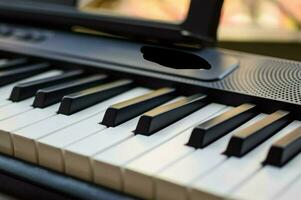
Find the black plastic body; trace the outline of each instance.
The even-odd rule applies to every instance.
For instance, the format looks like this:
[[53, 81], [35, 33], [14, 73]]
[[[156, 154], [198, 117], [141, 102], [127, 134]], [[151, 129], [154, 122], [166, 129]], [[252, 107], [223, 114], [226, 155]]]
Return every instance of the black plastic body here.
[[24, 1], [25, 0], [0, 0], [0, 16], [2, 20], [14, 21], [15, 22], [58, 29], [69, 29], [74, 26], [81, 26], [107, 33], [125, 37], [137, 40], [153, 41], [159, 43], [176, 44], [180, 43], [197, 45], [202, 46], [206, 43], [216, 41], [216, 32], [219, 20], [223, 0], [192, 0], [187, 18], [183, 23], [179, 24], [166, 23], [162, 22], [141, 20], [132, 18], [128, 18], [105, 15], [97, 15], [97, 16], [85, 13], [80, 13], [70, 6], [62, 5], [48, 4], [36, 1], [33, 3], [28, 0]]

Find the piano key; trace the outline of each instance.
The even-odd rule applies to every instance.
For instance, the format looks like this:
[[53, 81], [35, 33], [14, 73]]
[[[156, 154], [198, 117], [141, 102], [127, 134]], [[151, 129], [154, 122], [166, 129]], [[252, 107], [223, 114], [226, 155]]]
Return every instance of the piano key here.
[[128, 90], [132, 87], [133, 83], [131, 80], [120, 80], [118, 81], [117, 81], [102, 85], [87, 89], [87, 90], [82, 91], [65, 96], [62, 100], [58, 113], [69, 115], [79, 111], [85, 108], [93, 105], [99, 102], [117, 95]]
[[110, 127], [114, 127], [145, 112], [166, 102], [172, 99], [175, 95], [175, 89], [169, 88], [162, 88], [145, 95], [144, 95], [122, 102], [116, 104], [111, 106], [108, 108], [102, 121], [102, 124], [107, 126]]
[[[192, 129], [193, 128], [189, 128], [171, 140], [133, 160], [123, 166], [123, 190], [127, 193], [140, 197], [144, 199], [154, 199], [154, 190], [153, 177], [161, 171], [173, 163], [187, 155], [195, 150], [195, 149], [185, 145], [189, 139]], [[210, 116], [209, 119], [214, 117], [228, 110], [228, 106]]]
[[135, 127], [138, 122], [138, 117], [135, 118], [124, 123], [116, 127], [110, 127], [102, 131], [92, 135], [89, 137], [85, 138], [80, 141], [70, 145], [65, 148], [64, 160], [65, 162], [65, 173], [72, 176], [85, 180], [91, 181], [93, 177], [92, 176], [92, 168], [90, 162], [90, 157], [96, 154], [129, 138], [135, 135], [131, 132]]
[[242, 130], [236, 134], [232, 136], [225, 153], [226, 155], [240, 157], [244, 155], [273, 135], [278, 131], [284, 127], [290, 122], [289, 117], [289, 112], [285, 111], [279, 110], [267, 116], [260, 121]]
[[181, 119], [195, 111], [203, 107], [208, 104], [206, 100], [206, 96], [202, 94], [197, 94], [177, 101], [173, 103], [158, 107], [152, 110], [147, 112], [140, 117], [139, 121], [135, 130], [135, 134], [139, 134], [149, 136], [169, 125]]
[[71, 126], [65, 128], [47, 136], [37, 140], [38, 158], [39, 164], [46, 167], [57, 171], [64, 172], [65, 170], [63, 154], [64, 154], [64, 148], [80, 140], [103, 130], [107, 128], [106, 126], [99, 124], [99, 118], [104, 117], [104, 112], [102, 112]]
[[276, 198], [278, 200], [291, 200], [295, 199], [300, 196], [301, 180], [300, 176], [297, 176], [295, 180], [286, 186], [283, 190], [279, 191], [279, 192]]
[[90, 76], [85, 78], [79, 79], [69, 82], [50, 87], [39, 90], [36, 95], [35, 98], [33, 105], [34, 107], [43, 108], [58, 102], [62, 99], [65, 95], [92, 87], [102, 83], [107, 79], [107, 75], [93, 75], [95, 76]]
[[11, 132], [13, 132], [17, 130], [42, 120], [52, 116], [55, 115], [59, 105], [57, 104], [44, 109], [38, 109], [40, 108], [33, 109], [27, 112], [22, 113], [6, 120], [0, 121], [0, 152], [5, 154], [12, 155], [13, 155], [12, 137]]
[[[78, 142], [66, 147], [64, 156], [65, 164], [65, 172], [70, 175], [83, 179], [92, 181], [92, 168], [89, 162], [91, 156], [100, 152], [125, 140], [130, 137], [134, 136], [133, 130], [138, 122], [139, 117], [137, 117], [124, 123], [116, 127], [112, 128], [107, 128], [106, 130], [98, 132], [90, 137], [88, 137]], [[73, 165], [76, 163], [80, 163], [80, 165]]]
[[[192, 181], [201, 176], [207, 173], [225, 160], [226, 156], [207, 149], [202, 150], [197, 150], [180, 160], [175, 163], [169, 167], [168, 167], [155, 176], [155, 199], [165, 199], [178, 200], [186, 199], [187, 197], [186, 185], [189, 185]], [[169, 191], [173, 191], [172, 193]]]
[[12, 103], [12, 102], [6, 99], [1, 99], [0, 102], [0, 108], [11, 103]]
[[[241, 158], [234, 157], [230, 157], [223, 163], [215, 169], [210, 172], [204, 177], [201, 178], [196, 181], [192, 185], [191, 199], [195, 199], [204, 198], [209, 196], [214, 197], [226, 197], [236, 188], [258, 171], [262, 167], [261, 163], [265, 158], [269, 148], [272, 143], [282, 137], [288, 133], [292, 130], [301, 125], [300, 122], [297, 121], [292, 123], [286, 127], [266, 141], [260, 145], [248, 154]], [[255, 120], [251, 120], [253, 124], [261, 119], [265, 116], [261, 114]]]
[[153, 176], [160, 171], [169, 166], [173, 163], [194, 151], [194, 149], [184, 144], [187, 142], [190, 136], [192, 129], [188, 129], [188, 130], [181, 134], [176, 137], [170, 141], [136, 159], [135, 159], [124, 166], [123, 181], [123, 189], [126, 193], [145, 199], [154, 199], [154, 191]]
[[229, 196], [232, 199], [256, 199], [260, 200], [269, 199], [276, 199], [287, 187], [289, 185], [294, 182], [295, 178], [301, 175], [300, 171], [301, 159], [301, 155], [297, 155], [292, 161], [287, 163], [285, 166], [281, 168], [268, 165], [264, 166], [259, 170], [251, 177], [250, 177], [242, 184], [232, 192]]
[[270, 150], [264, 163], [265, 164], [281, 167], [289, 161], [301, 151], [301, 127], [299, 127], [291, 132], [291, 133], [285, 136], [279, 140], [274, 143], [270, 149]]
[[47, 78], [45, 77], [57, 75], [61, 73], [61, 71], [57, 70], [53, 70], [48, 72], [47, 72], [25, 79], [21, 81], [16, 82], [0, 88], [0, 95], [1, 93], [0, 100], [0, 107], [6, 106], [7, 105], [13, 103], [12, 101], [8, 100], [9, 95], [11, 91], [16, 84], [21, 83], [24, 81], [29, 80], [34, 80], [42, 78]]
[[31, 107], [33, 100], [33, 98], [30, 98], [30, 99], [17, 103], [12, 103], [0, 108], [0, 121], [3, 120], [10, 118], [14, 116], [22, 113], [33, 109], [33, 107]]
[[122, 185], [122, 176], [123, 166], [132, 160], [136, 158], [166, 142], [173, 138], [187, 129], [193, 126], [201, 121], [206, 119], [223, 108], [224, 106], [217, 104], [212, 104], [197, 111], [190, 115], [159, 131], [155, 134], [149, 137], [142, 135], [136, 135], [117, 145], [103, 152], [98, 153], [93, 157], [94, 181], [99, 184], [107, 186], [121, 191]]
[[9, 98], [12, 101], [17, 102], [28, 98], [34, 96], [36, 92], [40, 89], [59, 84], [65, 82], [73, 80], [73, 79], [81, 77], [84, 74], [82, 70], [76, 70], [74, 71], [66, 72], [60, 75], [46, 78], [38, 80], [27, 82], [22, 83], [15, 86], [13, 89]]
[[32, 76], [28, 78], [23, 79], [5, 86], [0, 87], [0, 94], [1, 94], [0, 98], [3, 99], [7, 100], [7, 101], [12, 102], [8, 100], [9, 96], [14, 87], [19, 84], [30, 81], [36, 81], [34, 80], [44, 79], [52, 76], [56, 76], [62, 74], [62, 71], [60, 70], [51, 70], [49, 71], [48, 71], [41, 73], [37, 75]]
[[47, 70], [48, 68], [49, 70], [49, 64], [47, 63], [42, 63], [38, 64], [35, 64], [28, 66], [11, 70], [5, 71], [1, 71], [0, 74], [0, 86], [6, 85], [13, 82], [38, 74]]
[[213, 142], [236, 128], [250, 119], [255, 116], [256, 112], [255, 111], [255, 105], [251, 104], [244, 104], [232, 109], [227, 112], [220, 115], [208, 121], [204, 122], [193, 129], [188, 145], [197, 148], [202, 148]]
[[18, 130], [11, 133], [13, 135], [14, 155], [19, 158], [30, 162], [37, 163], [37, 152], [36, 141], [41, 138], [54, 133], [62, 129], [75, 124], [94, 115], [102, 112], [108, 107], [113, 104], [117, 102], [123, 101], [127, 99], [147, 93], [150, 89], [142, 88], [136, 88], [112, 98], [100, 103], [81, 111], [69, 116], [59, 114], [29, 126], [23, 128]]
[[17, 67], [20, 67], [20, 65], [23, 65], [27, 63], [28, 61], [28, 59], [26, 58], [17, 58], [13, 59], [5, 59], [4, 62], [0, 62], [0, 71], [10, 69]]
[[[154, 175], [156, 190], [155, 188], [157, 198], [176, 199], [184, 199], [187, 195], [187, 187], [196, 180], [204, 176], [222, 163], [227, 159], [222, 153], [226, 149], [226, 144], [229, 140], [231, 135], [249, 125], [254, 123], [262, 117], [260, 116], [252, 119], [235, 130], [213, 143], [212, 143], [203, 149], [197, 149], [194, 153], [166, 168], [162, 171]], [[176, 195], [168, 194], [164, 190], [172, 188], [175, 194]], [[207, 159], [212, 157], [213, 161]], [[178, 198], [174, 197], [178, 195]], [[180, 176], [177, 175], [180, 174]]]

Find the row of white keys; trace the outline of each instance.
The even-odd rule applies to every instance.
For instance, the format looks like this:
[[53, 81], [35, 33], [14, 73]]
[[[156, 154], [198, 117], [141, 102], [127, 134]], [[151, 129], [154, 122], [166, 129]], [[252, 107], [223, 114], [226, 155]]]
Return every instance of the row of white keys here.
[[270, 147], [273, 142], [280, 138], [290, 130], [298, 126], [298, 123], [292, 123], [285, 129], [279, 132], [249, 153], [241, 158], [231, 157], [218, 167], [204, 177], [196, 181], [193, 185], [193, 189], [191, 193], [192, 199], [202, 198], [211, 196], [211, 198], [227, 196], [237, 187], [261, 168], [261, 163], [265, 158]]
[[56, 115], [56, 111], [58, 110], [59, 104], [56, 104], [51, 106], [44, 109], [36, 108], [20, 114], [6, 120], [0, 121], [0, 152], [5, 154], [12, 155], [13, 155], [14, 152], [12, 137], [11, 133], [15, 132], [17, 130], [35, 123], [48, 118], [49, 117]]
[[11, 133], [12, 138], [14, 147], [14, 155], [17, 157], [30, 162], [37, 163], [38, 159], [37, 150], [37, 146], [36, 141], [41, 138], [54, 133], [59, 130], [72, 125], [90, 117], [105, 110], [108, 107], [114, 103], [122, 101], [133, 97], [142, 95], [150, 91], [149, 89], [141, 88], [136, 88], [129, 91], [114, 97], [110, 99], [100, 103], [81, 111], [69, 116], [59, 114], [34, 124], [18, 130]]
[[[65, 172], [70, 175], [83, 179], [87, 180], [92, 181], [92, 167], [90, 161], [90, 157], [115, 145], [128, 138], [133, 136], [134, 134], [132, 131], [134, 130], [139, 120], [140, 116], [137, 117], [126, 122], [118, 126], [113, 128], [109, 128], [94, 134], [89, 137], [85, 138], [78, 142], [64, 148]], [[166, 103], [172, 102], [182, 97], [178, 97]]]
[[[185, 145], [187, 143], [190, 136], [193, 128], [189, 128], [189, 129], [183, 132], [174, 138], [158, 147], [134, 160], [123, 166], [123, 190], [127, 193], [146, 199], [154, 199], [154, 182], [153, 178], [157, 173], [181, 158], [195, 150], [195, 149], [189, 146]], [[227, 107], [203, 120], [200, 118], [198, 123], [208, 120], [218, 115], [227, 111], [230, 107]]]
[[64, 148], [85, 138], [89, 136], [102, 131], [107, 128], [99, 123], [103, 117], [106, 111], [104, 111], [84, 120], [77, 124], [68, 127], [58, 131], [45, 137], [40, 138], [37, 142], [39, 162], [40, 165], [44, 166], [57, 171], [63, 172], [65, 171], [64, 154]]
[[90, 118], [84, 120], [79, 123], [73, 125], [65, 128], [47, 136], [37, 140], [38, 156], [38, 160], [40, 165], [58, 171], [63, 172], [65, 171], [64, 158], [64, 147], [68, 146], [76, 142], [97, 132], [99, 132], [107, 128], [107, 127], [99, 123], [104, 115], [105, 111], [95, 115]]
[[206, 119], [210, 116], [214, 114], [224, 108], [225, 106], [218, 104], [212, 103], [180, 120], [169, 126], [161, 130], [150, 136], [136, 135], [121, 143], [103, 152], [96, 155], [92, 158], [94, 174], [94, 181], [98, 184], [105, 185], [115, 189], [122, 190], [122, 174], [123, 168], [127, 163], [149, 151], [163, 143], [171, 139], [182, 132], [191, 127], [195, 125], [199, 122]]
[[[235, 130], [211, 144], [203, 149], [199, 149], [190, 154], [172, 165], [161, 172], [154, 177], [155, 181], [155, 192], [156, 198], [161, 199], [188, 199], [188, 191], [190, 184], [199, 178], [205, 175], [212, 170], [213, 170], [228, 158], [222, 154], [225, 150], [231, 135], [245, 127], [261, 119], [261, 116], [257, 116]], [[174, 192], [167, 192], [172, 190]]]
[[[278, 195], [282, 193], [284, 188], [293, 181], [297, 177], [301, 175], [300, 167], [301, 165], [301, 156], [299, 155], [282, 167], [280, 168], [267, 165], [262, 167], [245, 182], [235, 189], [233, 193], [230, 194], [230, 198], [247, 199], [275, 199]], [[282, 137], [301, 125], [301, 121], [295, 121], [280, 132], [276, 135], [279, 135], [278, 139]]]
[[0, 107], [8, 104], [13, 102], [8, 100], [9, 97], [12, 90], [16, 85], [26, 82], [33, 81], [50, 77], [60, 75], [64, 72], [60, 70], [52, 70], [47, 72], [46, 72], [33, 76], [29, 78], [24, 79], [20, 81], [15, 82], [5, 86], [1, 87], [0, 88]]

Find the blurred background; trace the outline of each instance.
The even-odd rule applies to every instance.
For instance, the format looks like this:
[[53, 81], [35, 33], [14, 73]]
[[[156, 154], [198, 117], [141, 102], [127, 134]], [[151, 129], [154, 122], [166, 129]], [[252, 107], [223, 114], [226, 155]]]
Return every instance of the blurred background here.
[[[225, 48], [255, 53], [292, 59], [301, 60], [301, 0], [225, 0], [222, 13], [221, 22], [218, 32], [219, 46]], [[77, 2], [78, 9], [84, 12], [88, 12], [92, 14], [100, 14], [120, 15], [130, 17], [141, 18], [148, 20], [157, 20], [172, 23], [180, 23], [185, 20], [189, 10], [190, 0], [107, 0], [81, 0]]]
[[226, 48], [267, 55], [292, 59], [301, 60], [301, 0], [225, 0], [221, 22], [218, 35], [220, 41], [219, 46]]

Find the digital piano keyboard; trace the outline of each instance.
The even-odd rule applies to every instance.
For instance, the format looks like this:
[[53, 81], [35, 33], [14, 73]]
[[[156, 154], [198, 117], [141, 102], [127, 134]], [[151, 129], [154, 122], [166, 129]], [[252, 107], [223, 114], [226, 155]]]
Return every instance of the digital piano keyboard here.
[[[0, 23], [0, 187], [2, 191], [27, 199], [195, 199], [299, 199], [301, 183], [301, 121], [301, 63], [287, 60], [248, 54], [210, 47], [197, 50], [178, 49], [145, 43], [105, 37], [99, 37], [60, 30], [10, 23]], [[176, 69], [182, 61], [192, 64], [200, 64], [206, 69]], [[150, 61], [157, 61], [161, 64], [173, 65], [172, 69]]]

